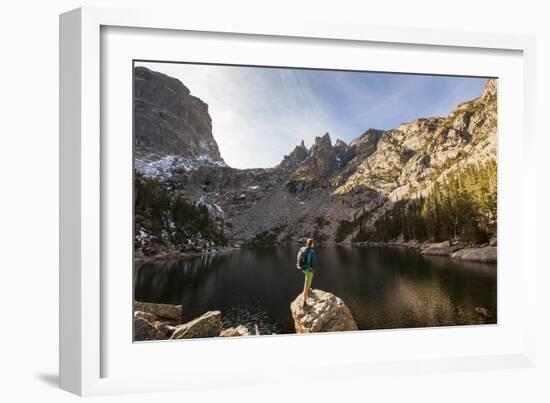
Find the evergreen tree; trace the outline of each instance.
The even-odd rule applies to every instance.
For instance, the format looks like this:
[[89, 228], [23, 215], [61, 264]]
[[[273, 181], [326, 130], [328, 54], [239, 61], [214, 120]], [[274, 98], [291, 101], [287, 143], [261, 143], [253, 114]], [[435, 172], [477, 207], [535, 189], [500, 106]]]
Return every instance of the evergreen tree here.
[[134, 183], [134, 202], [135, 232], [137, 236], [142, 230], [151, 236], [168, 241], [178, 249], [183, 249], [189, 239], [201, 238], [221, 245], [226, 242], [221, 229], [209, 214], [208, 208], [204, 205], [196, 205], [187, 201], [176, 193], [170, 192], [158, 181], [151, 178], [147, 178], [136, 172]]
[[427, 240], [436, 241], [452, 240], [458, 238], [476, 243], [486, 242], [490, 236], [496, 233], [497, 217], [497, 170], [496, 161], [490, 161], [484, 164], [478, 165], [472, 164], [460, 171], [451, 173], [440, 181], [434, 183], [431, 190], [427, 196], [396, 202], [392, 210], [386, 212], [375, 222], [374, 235], [378, 240], [387, 241], [398, 238], [401, 234], [405, 240], [415, 239], [421, 241]]

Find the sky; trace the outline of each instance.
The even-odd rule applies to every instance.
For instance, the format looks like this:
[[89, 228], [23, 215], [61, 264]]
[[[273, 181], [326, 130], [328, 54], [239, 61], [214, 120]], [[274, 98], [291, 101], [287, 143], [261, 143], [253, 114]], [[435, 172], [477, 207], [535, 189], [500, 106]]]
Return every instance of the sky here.
[[316, 137], [328, 132], [333, 142], [340, 139], [348, 143], [370, 128], [388, 130], [419, 117], [445, 116], [458, 104], [481, 95], [486, 78], [439, 76], [387, 73], [278, 68], [226, 66], [151, 62], [136, 62], [136, 66], [143, 66], [179, 79], [196, 96], [208, 104], [213, 126], [213, 135], [227, 164], [236, 168], [274, 167], [303, 140], [309, 148]]

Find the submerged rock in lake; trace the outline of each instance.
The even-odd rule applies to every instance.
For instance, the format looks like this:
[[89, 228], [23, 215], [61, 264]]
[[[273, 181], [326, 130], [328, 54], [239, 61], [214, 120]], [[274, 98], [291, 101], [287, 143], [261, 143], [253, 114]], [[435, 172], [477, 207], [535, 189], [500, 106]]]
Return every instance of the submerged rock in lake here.
[[197, 318], [184, 324], [177, 326], [170, 339], [183, 339], [192, 338], [215, 337], [219, 336], [223, 328], [220, 311], [210, 311]]
[[497, 263], [497, 247], [487, 246], [488, 247], [476, 248], [468, 248], [457, 251], [451, 254], [451, 258], [455, 259], [469, 261], [483, 262], [490, 263]]
[[134, 301], [134, 311], [139, 311], [155, 315], [156, 317], [163, 318], [175, 321], [180, 322], [182, 313], [182, 305], [162, 304]]
[[358, 330], [357, 325], [349, 309], [341, 299], [333, 294], [320, 290], [311, 290], [309, 297], [304, 308], [303, 305], [303, 294], [301, 294], [292, 302], [290, 307], [295, 326], [296, 333], [328, 332]]

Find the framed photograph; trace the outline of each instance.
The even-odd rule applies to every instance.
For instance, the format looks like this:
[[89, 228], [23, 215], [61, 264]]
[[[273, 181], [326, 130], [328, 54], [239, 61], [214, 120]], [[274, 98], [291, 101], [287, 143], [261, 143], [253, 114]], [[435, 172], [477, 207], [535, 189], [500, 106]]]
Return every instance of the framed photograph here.
[[[526, 236], [536, 225], [532, 201], [523, 190], [532, 186], [534, 166], [528, 162], [533, 149], [534, 39], [525, 36], [387, 28], [322, 23], [214, 22], [162, 12], [96, 9], [74, 10], [60, 16], [60, 385], [66, 390], [85, 395], [296, 381], [291, 372], [325, 367], [318, 377], [327, 381], [356, 376], [521, 367], [534, 365], [535, 261]], [[301, 360], [307, 348], [324, 352]]]

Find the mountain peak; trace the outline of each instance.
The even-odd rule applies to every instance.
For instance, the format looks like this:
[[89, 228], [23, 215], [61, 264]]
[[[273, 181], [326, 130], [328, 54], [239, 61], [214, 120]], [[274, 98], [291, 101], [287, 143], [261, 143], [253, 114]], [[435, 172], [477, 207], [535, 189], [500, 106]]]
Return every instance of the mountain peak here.
[[496, 96], [497, 90], [497, 83], [495, 79], [488, 79], [486, 83], [483, 91], [482, 98], [493, 97], [491, 96]]
[[137, 155], [144, 158], [154, 157], [161, 158], [172, 156], [191, 158], [206, 159], [223, 163], [217, 143], [212, 135], [212, 123], [207, 104], [191, 94], [189, 89], [179, 80], [158, 72], [142, 67], [135, 67], [134, 71], [135, 149]]
[[340, 139], [337, 139], [334, 145], [334, 147], [348, 147], [348, 146], [345, 142]]
[[367, 142], [375, 146], [378, 142], [384, 132], [383, 130], [373, 129], [374, 128], [370, 128], [364, 132], [358, 137], [352, 140], [349, 145], [352, 146], [357, 145], [361, 143]]
[[332, 142], [330, 136], [328, 132], [327, 132], [321, 137], [316, 137], [315, 140], [315, 144], [321, 143], [332, 146]]
[[307, 157], [308, 151], [304, 143], [303, 139], [300, 144], [296, 146], [292, 152], [288, 155], [285, 155], [282, 162], [278, 166], [285, 169], [293, 169], [300, 165]]

